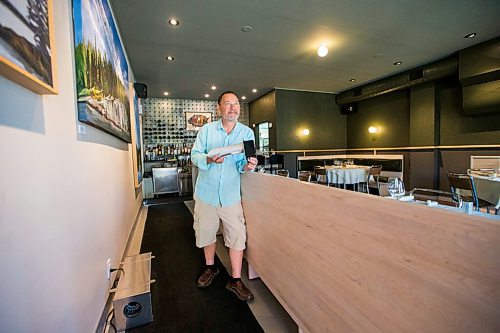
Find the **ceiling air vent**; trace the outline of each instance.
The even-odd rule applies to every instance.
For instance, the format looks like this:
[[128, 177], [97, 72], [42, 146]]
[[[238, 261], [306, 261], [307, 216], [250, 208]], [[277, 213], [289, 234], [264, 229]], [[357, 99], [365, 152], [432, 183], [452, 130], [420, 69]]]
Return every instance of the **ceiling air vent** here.
[[455, 56], [432, 63], [416, 69], [398, 74], [352, 89], [342, 92], [336, 96], [336, 102], [340, 105], [350, 104], [377, 96], [404, 89], [414, 86], [430, 82], [456, 74], [458, 70], [458, 58]]
[[410, 76], [409, 77], [410, 81], [411, 81], [423, 78], [423, 69], [418, 69], [410, 72]]

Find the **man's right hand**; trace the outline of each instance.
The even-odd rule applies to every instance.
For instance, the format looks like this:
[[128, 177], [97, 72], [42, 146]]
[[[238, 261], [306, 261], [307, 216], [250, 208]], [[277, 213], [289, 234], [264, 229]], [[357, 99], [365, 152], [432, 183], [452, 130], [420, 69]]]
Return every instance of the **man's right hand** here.
[[213, 156], [212, 158], [208, 157], [207, 158], [207, 164], [215, 163], [219, 164], [224, 162], [224, 156], [220, 157], [217, 155]]

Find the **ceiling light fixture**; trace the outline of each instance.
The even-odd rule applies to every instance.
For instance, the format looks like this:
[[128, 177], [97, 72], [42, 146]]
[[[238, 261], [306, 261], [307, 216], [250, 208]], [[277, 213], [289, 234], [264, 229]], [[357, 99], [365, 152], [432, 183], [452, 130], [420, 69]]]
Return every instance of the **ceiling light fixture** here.
[[218, 88], [214, 85], [212, 85], [211, 88], [212, 90], [216, 90]]
[[205, 98], [209, 98], [210, 97], [208, 93], [207, 92], [204, 96]]
[[242, 96], [241, 98], [242, 100], [246, 100], [246, 96]]
[[472, 33], [465, 35], [464, 38], [473, 38], [478, 34], [474, 33]]
[[257, 89], [253, 88], [255, 89], [252, 89], [253, 94], [254, 93], [257, 93]]
[[168, 56], [167, 55], [166, 60], [171, 61], [175, 60], [174, 59], [174, 57], [172, 56]]
[[246, 26], [243, 26], [241, 30], [244, 32], [249, 32], [253, 30], [254, 29], [250, 26], [248, 25], [244, 25]]
[[394, 65], [398, 66], [396, 65], [400, 65], [403, 63], [400, 61], [398, 61], [392, 64]]
[[166, 96], [170, 95], [169, 94], [166, 90], [163, 94]]
[[321, 43], [317, 51], [318, 56], [321, 57], [325, 57], [328, 53], [328, 49], [325, 43]]
[[352, 82], [355, 82], [356, 80], [353, 78], [348, 81]]
[[168, 23], [173, 26], [178, 26], [180, 23], [180, 21], [174, 18], [170, 18], [172, 19], [169, 19]]
[[372, 134], [374, 134], [378, 132], [378, 128], [374, 126], [370, 126], [368, 129], [368, 132]]
[[309, 135], [310, 133], [309, 129], [306, 128], [302, 130], [302, 134], [305, 136]]

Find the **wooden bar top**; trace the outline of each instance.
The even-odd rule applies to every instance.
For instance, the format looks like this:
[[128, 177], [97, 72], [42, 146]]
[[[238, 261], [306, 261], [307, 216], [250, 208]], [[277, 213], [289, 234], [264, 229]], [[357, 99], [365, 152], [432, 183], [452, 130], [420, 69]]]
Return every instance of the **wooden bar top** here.
[[500, 332], [500, 221], [386, 199], [376, 196], [319, 185], [267, 174], [247, 173], [242, 176], [242, 199], [248, 234], [246, 259], [304, 332]]

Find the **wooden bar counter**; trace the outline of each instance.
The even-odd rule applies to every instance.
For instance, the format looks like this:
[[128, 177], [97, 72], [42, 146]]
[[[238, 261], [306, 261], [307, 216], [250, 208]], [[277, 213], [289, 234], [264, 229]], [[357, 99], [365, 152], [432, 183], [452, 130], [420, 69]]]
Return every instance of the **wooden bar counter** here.
[[247, 173], [242, 176], [242, 200], [248, 229], [247, 260], [268, 287], [304, 332], [500, 332], [500, 221], [377, 197], [267, 174]]

